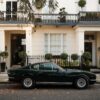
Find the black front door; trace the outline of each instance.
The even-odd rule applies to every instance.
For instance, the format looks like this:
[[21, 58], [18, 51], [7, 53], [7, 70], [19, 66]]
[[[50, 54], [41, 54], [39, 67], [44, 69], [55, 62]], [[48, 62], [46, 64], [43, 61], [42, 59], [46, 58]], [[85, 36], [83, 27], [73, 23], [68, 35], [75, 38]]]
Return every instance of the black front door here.
[[91, 62], [92, 60], [92, 42], [85, 42], [85, 52], [90, 52], [91, 56]]
[[23, 40], [25, 40], [25, 35], [23, 34], [12, 34], [11, 37], [11, 65], [15, 65], [20, 64], [21, 60], [19, 56], [18, 55], [19, 52], [21, 51], [25, 51], [26, 47], [24, 43], [23, 45]]

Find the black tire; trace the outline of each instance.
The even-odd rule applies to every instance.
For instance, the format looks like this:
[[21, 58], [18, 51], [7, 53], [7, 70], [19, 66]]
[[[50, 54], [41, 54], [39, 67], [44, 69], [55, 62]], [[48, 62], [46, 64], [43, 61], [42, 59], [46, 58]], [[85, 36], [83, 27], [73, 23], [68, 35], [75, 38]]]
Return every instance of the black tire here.
[[89, 83], [89, 81], [87, 77], [83, 76], [84, 77], [78, 77], [74, 82], [75, 87], [79, 89], [86, 89], [88, 87]]
[[28, 89], [34, 88], [35, 87], [35, 83], [32, 78], [28, 77], [24, 77], [26, 78], [23, 78], [22, 83], [21, 83], [23, 87], [23, 88]]

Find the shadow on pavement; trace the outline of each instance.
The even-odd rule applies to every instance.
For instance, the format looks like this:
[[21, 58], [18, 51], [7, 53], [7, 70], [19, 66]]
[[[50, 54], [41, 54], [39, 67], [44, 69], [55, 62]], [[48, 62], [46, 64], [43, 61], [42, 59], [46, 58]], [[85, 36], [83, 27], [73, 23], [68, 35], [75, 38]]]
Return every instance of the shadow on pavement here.
[[[41, 84], [39, 84], [34, 87], [36, 88], [28, 89], [23, 89], [23, 87], [19, 84], [2, 84], [1, 86], [0, 84], [0, 89], [10, 89], [21, 90], [19, 89], [24, 90], [30, 90], [34, 89], [32, 90], [37, 89], [42, 89], [40, 90], [45, 89], [50, 89], [48, 90], [53, 89], [58, 89], [58, 90], [62, 89], [66, 89], [66, 90], [70, 89], [74, 90], [73, 89], [77, 90], [74, 86], [70, 85], [53, 85], [49, 84], [51, 85], [45, 84], [47, 85]], [[100, 88], [100, 86], [96, 87], [95, 85], [92, 85], [87, 88], [89, 89], [94, 89], [97, 88], [95, 89]], [[85, 89], [84, 89], [82, 90], [87, 90]], [[78, 90], [79, 90], [79, 89], [78, 88]]]

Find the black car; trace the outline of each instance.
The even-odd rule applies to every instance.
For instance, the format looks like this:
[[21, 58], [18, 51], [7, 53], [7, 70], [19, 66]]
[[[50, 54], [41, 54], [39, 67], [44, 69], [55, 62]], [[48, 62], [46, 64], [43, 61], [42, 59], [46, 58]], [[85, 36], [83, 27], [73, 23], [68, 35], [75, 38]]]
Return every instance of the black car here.
[[24, 88], [30, 88], [34, 87], [37, 83], [45, 83], [43, 82], [48, 83], [70, 83], [77, 87], [81, 89], [86, 88], [90, 85], [95, 83], [96, 81], [96, 75], [90, 72], [81, 70], [71, 69], [66, 69], [66, 70], [62, 68], [54, 63], [50, 62], [43, 62], [39, 63], [31, 64], [27, 66], [21, 68], [13, 69], [8, 70], [9, 81], [18, 82], [20, 82]]

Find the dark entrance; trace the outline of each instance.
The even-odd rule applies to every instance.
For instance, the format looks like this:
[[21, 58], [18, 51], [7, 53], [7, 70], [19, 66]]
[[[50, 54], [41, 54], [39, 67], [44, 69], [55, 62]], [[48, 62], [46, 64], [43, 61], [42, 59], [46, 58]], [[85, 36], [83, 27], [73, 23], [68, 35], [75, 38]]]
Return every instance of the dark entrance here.
[[90, 52], [91, 56], [91, 62], [92, 60], [92, 42], [85, 42], [85, 52]]
[[19, 52], [22, 51], [26, 51], [26, 47], [24, 42], [25, 40], [25, 34], [12, 34], [11, 37], [11, 65], [16, 65], [20, 64], [21, 60], [19, 56], [18, 55]]

